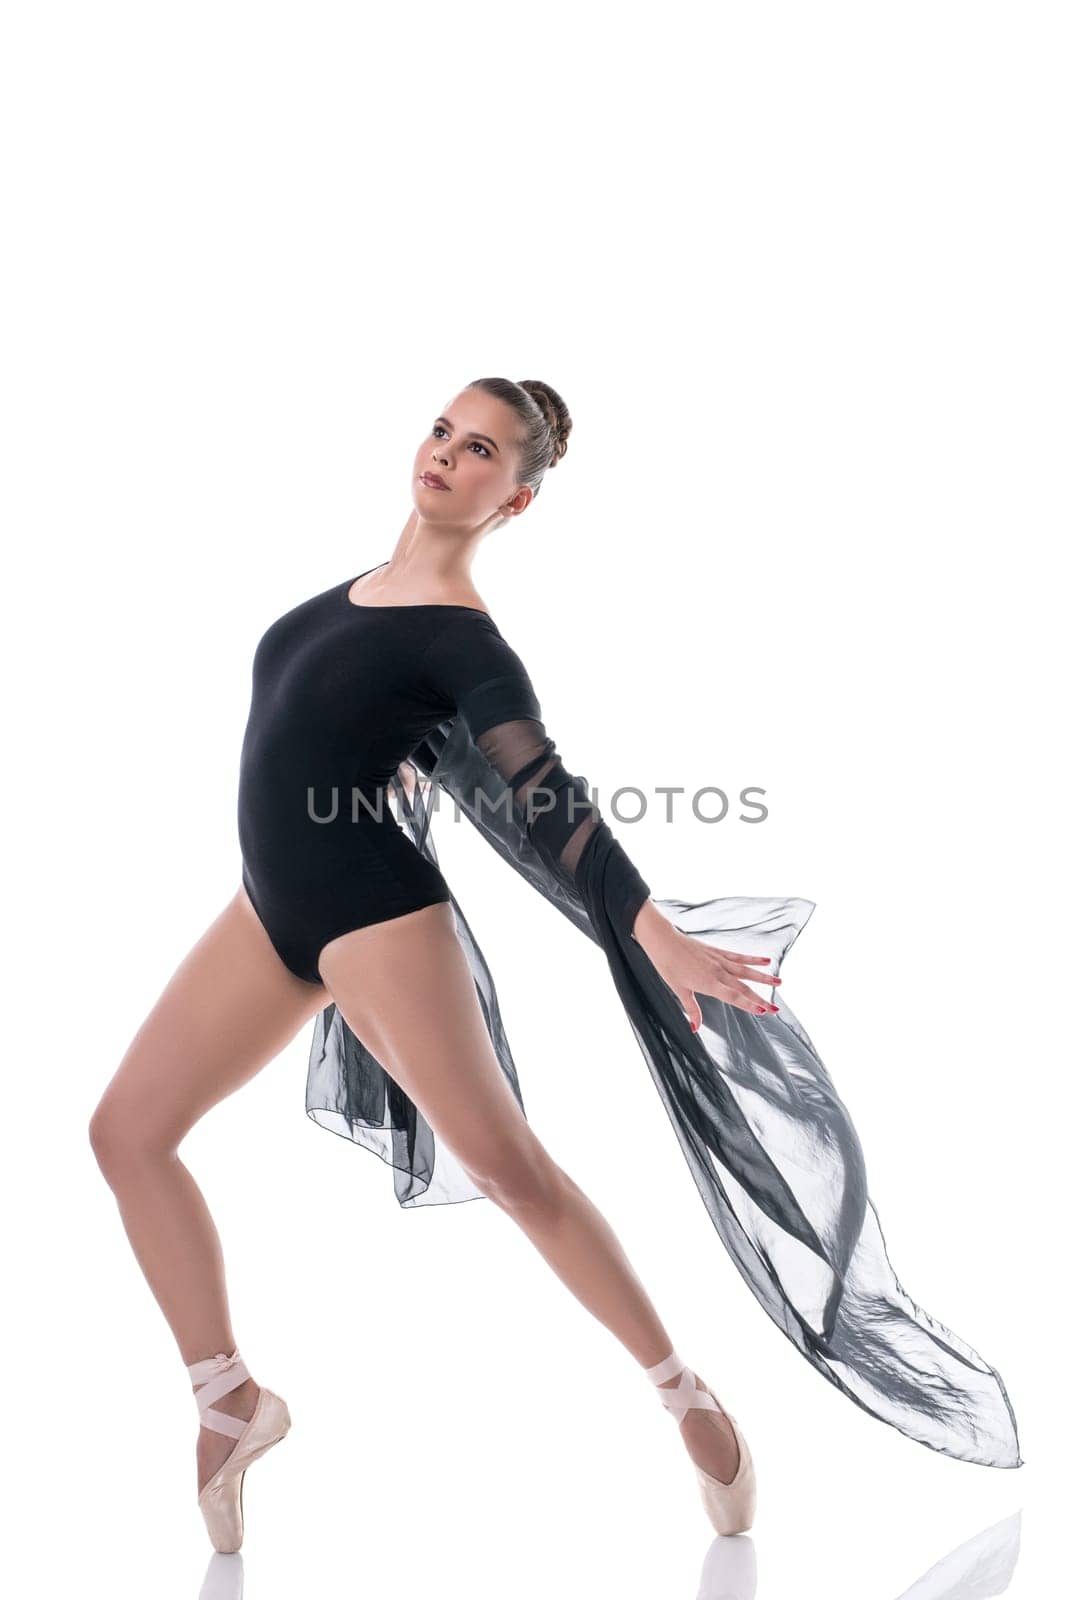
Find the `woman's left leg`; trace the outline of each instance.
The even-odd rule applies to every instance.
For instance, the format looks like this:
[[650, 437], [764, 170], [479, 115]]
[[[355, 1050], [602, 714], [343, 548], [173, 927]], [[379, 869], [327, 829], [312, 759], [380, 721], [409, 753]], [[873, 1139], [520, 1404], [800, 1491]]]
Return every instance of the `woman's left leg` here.
[[[319, 974], [347, 1023], [408, 1095], [484, 1194], [511, 1216], [572, 1293], [621, 1341], [643, 1368], [653, 1366], [671, 1351], [671, 1340], [611, 1226], [589, 1198], [551, 1158], [532, 1131], [498, 1066], [472, 976], [456, 933], [451, 904], [441, 903], [342, 935], [325, 946], [319, 958]], [[679, 1428], [691, 1456], [703, 1470], [724, 1482], [732, 1480], [739, 1461], [732, 1427], [720, 1412], [693, 1408]]]

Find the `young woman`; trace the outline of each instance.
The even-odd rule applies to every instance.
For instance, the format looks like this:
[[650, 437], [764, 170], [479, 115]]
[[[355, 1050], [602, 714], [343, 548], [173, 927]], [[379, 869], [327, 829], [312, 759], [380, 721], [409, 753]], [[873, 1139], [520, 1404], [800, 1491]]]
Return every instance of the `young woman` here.
[[[852, 1125], [799, 1022], [751, 985], [777, 986], [776, 967], [812, 908], [809, 901], [658, 902], [548, 738], [531, 680], [475, 587], [471, 565], [484, 537], [527, 512], [547, 471], [565, 454], [571, 419], [560, 396], [544, 382], [478, 379], [451, 398], [417, 450], [412, 477], [413, 508], [389, 561], [300, 604], [270, 625], [256, 651], [237, 802], [243, 878], [237, 893], [181, 964], [132, 1042], [92, 1118], [91, 1140], [136, 1255], [188, 1366], [202, 1423], [198, 1444], [198, 1499], [215, 1548], [235, 1551], [243, 1540], [242, 1489], [245, 1468], [289, 1430], [285, 1402], [252, 1378], [233, 1341], [218, 1235], [198, 1187], [175, 1152], [198, 1118], [270, 1061], [312, 1017], [316, 1022], [307, 1110], [381, 1153], [400, 1144], [409, 1203], [489, 1196], [516, 1221], [564, 1283], [640, 1363], [679, 1425], [712, 1523], [721, 1534], [747, 1530], [755, 1514], [755, 1475], [745, 1437], [700, 1376], [684, 1364], [609, 1224], [529, 1128], [485, 969], [398, 774], [414, 761], [452, 791], [499, 850], [601, 945], [715, 1224], [754, 1292], [808, 1359], [858, 1403], [932, 1447], [996, 1465], [1019, 1465], [1011, 1411], [995, 1370], [905, 1297], [883, 1256]], [[426, 1156], [435, 1132], [463, 1169], [450, 1187]], [[922, 1361], [929, 1351], [937, 1380], [922, 1388]], [[351, 1063], [358, 1052], [362, 1100], [353, 1096]], [[384, 1144], [367, 1130], [389, 1127], [403, 1137]], [[480, 816], [480, 799], [514, 808]], [[396, 791], [402, 819], [383, 801]], [[762, 1095], [768, 1115], [744, 1102]]]

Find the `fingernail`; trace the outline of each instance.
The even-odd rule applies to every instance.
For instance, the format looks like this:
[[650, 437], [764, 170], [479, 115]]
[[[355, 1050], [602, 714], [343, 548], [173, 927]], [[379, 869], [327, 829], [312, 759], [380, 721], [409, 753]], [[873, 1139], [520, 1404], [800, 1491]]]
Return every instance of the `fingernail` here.
[[691, 1028], [693, 1032], [699, 1031], [699, 1024], [695, 1022], [691, 1023]]
[[776, 1005], [771, 1005], [768, 1009], [773, 1012], [778, 1012], [780, 1008]]
[[764, 1006], [760, 1006], [757, 1008], [758, 1014], [763, 1014], [768, 1008]]

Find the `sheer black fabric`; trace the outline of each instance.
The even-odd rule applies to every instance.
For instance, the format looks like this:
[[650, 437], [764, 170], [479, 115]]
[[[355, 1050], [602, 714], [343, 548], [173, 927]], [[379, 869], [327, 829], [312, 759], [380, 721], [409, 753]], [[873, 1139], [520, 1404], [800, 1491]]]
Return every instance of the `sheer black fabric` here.
[[[902, 1288], [889, 1262], [856, 1130], [811, 1040], [779, 994], [779, 1013], [756, 1017], [709, 996], [698, 996], [703, 1026], [694, 1034], [674, 995], [632, 935], [633, 918], [649, 889], [548, 739], [527, 679], [510, 675], [458, 697], [462, 714], [446, 720], [423, 740], [393, 780], [393, 799], [407, 835], [436, 864], [429, 824], [438, 789], [448, 794], [502, 857], [604, 951], [614, 983], [702, 1199], [734, 1263], [768, 1315], [819, 1372], [868, 1413], [936, 1451], [991, 1467], [1021, 1466], [1014, 1412], [999, 1374], [974, 1349], [919, 1307]], [[413, 1105], [330, 1005], [316, 1019], [307, 1089], [308, 1114], [391, 1161], [400, 1205], [448, 1203], [483, 1197]], [[740, 953], [769, 956], [773, 976], [815, 907], [809, 899], [732, 896], [699, 903], [656, 898], [657, 909], [687, 935]], [[500, 1066], [521, 1107], [523, 1100], [489, 968], [454, 895], [456, 924]], [[431, 780], [425, 795], [415, 769]]]

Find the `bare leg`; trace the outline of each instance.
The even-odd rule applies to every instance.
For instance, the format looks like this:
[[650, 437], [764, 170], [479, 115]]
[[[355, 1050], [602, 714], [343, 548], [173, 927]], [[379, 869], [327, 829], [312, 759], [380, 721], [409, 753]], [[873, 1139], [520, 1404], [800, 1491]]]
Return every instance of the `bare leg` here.
[[[455, 926], [451, 905], [443, 903], [348, 933], [330, 942], [320, 954], [319, 972], [347, 1023], [406, 1092], [485, 1195], [512, 1217], [570, 1291], [616, 1336], [644, 1368], [662, 1360], [672, 1347], [670, 1338], [613, 1230], [594, 1204], [549, 1156], [531, 1129], [500, 1070]], [[731, 1425], [720, 1413], [691, 1409], [679, 1429], [693, 1459], [712, 1476], [730, 1482], [740, 1459]], [[412, 1008], [411, 993], [419, 993], [425, 1004]]]
[[[184, 959], [134, 1037], [91, 1118], [89, 1141], [115, 1198], [135, 1256], [176, 1339], [185, 1365], [234, 1348], [220, 1240], [201, 1191], [176, 1152], [181, 1140], [206, 1111], [241, 1086], [278, 1054], [305, 1022], [329, 1001], [324, 990], [291, 975], [275, 952], [242, 887]], [[203, 1428], [198, 1441], [198, 1491], [230, 1452], [235, 1440]], [[252, 1378], [214, 1403], [217, 1409], [248, 1419], [260, 1391]]]

